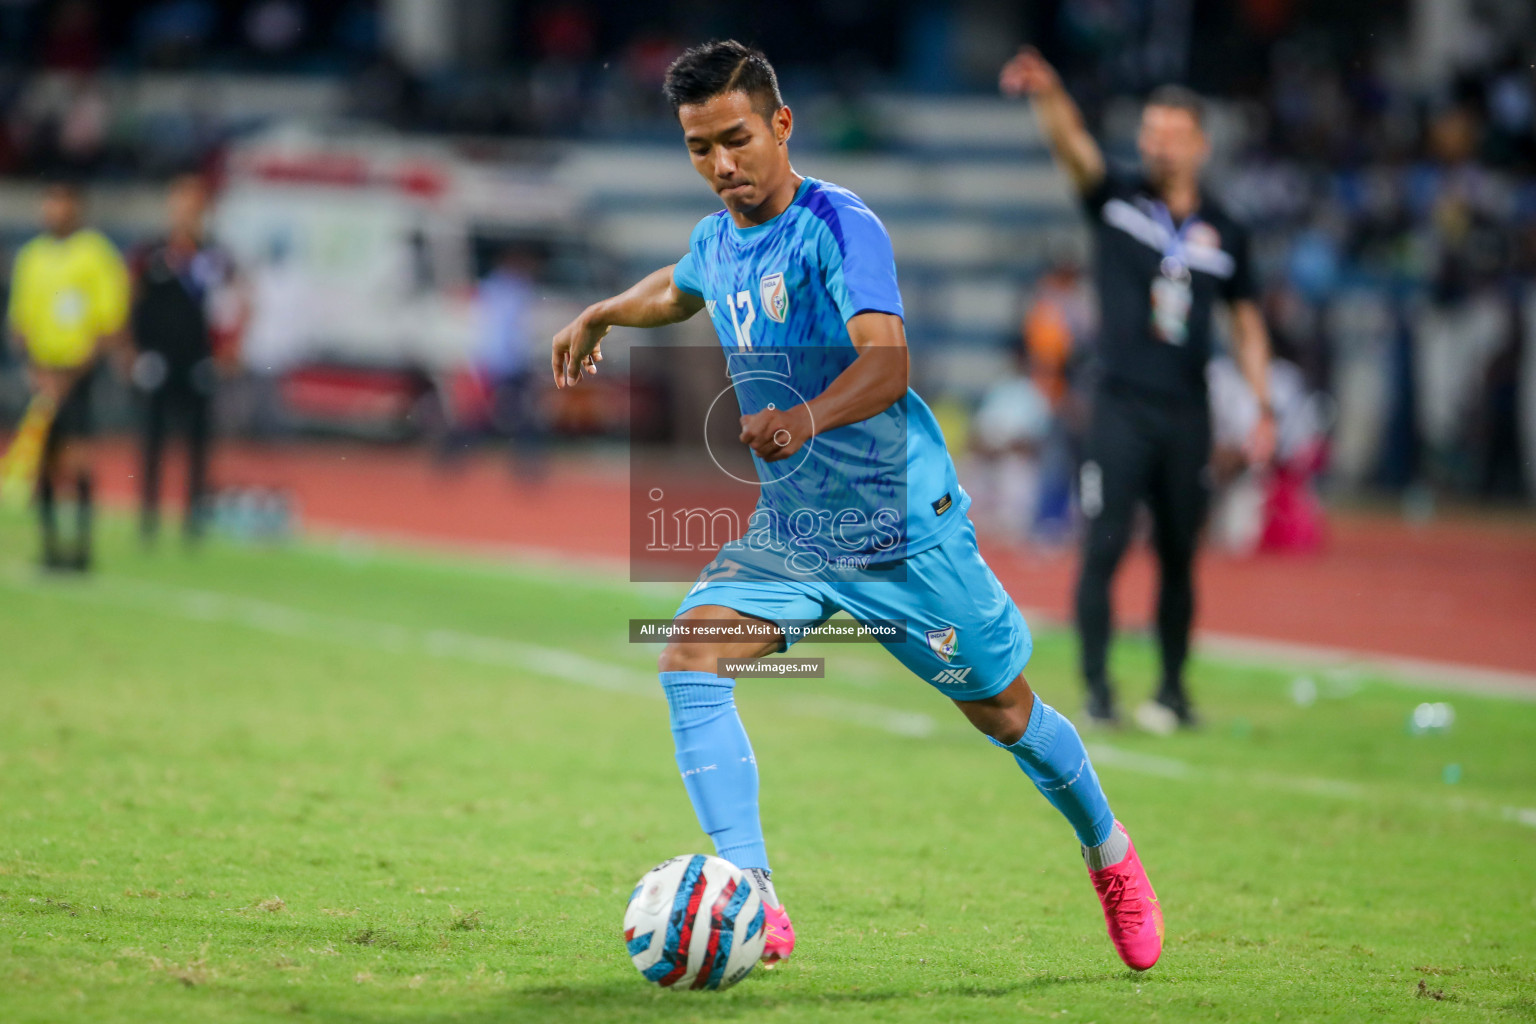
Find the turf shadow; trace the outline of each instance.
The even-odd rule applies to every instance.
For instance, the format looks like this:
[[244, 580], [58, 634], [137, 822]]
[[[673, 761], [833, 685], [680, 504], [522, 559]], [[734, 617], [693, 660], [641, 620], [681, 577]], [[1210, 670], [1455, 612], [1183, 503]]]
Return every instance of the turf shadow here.
[[922, 989], [881, 989], [833, 991], [799, 991], [782, 987], [784, 982], [759, 980], [748, 982], [728, 995], [673, 993], [627, 980], [536, 986], [458, 1013], [403, 1018], [396, 1012], [383, 1017], [325, 1016], [329, 1020], [360, 1024], [409, 1019], [412, 1024], [508, 1024], [525, 1021], [557, 1021], [577, 1024], [659, 1020], [675, 1022], [757, 1019], [777, 1014], [783, 1020], [815, 1020], [818, 1013], [859, 1006], [874, 1007], [902, 1002], [956, 999], [992, 1000], [1040, 994], [1070, 986], [1110, 984], [1135, 977], [1128, 972], [1116, 971], [1058, 975], [1037, 975], [1001, 985], [946, 984]]

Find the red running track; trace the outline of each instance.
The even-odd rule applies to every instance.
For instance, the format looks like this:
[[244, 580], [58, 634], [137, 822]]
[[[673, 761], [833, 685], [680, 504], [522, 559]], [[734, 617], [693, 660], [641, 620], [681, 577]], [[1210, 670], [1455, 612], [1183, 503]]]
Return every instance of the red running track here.
[[[1536, 674], [1536, 522], [1457, 519], [1414, 528], [1390, 516], [1353, 513], [1334, 516], [1330, 547], [1323, 555], [1239, 559], [1208, 553], [1200, 561], [1198, 629], [1264, 640], [1326, 646], [1393, 657], [1425, 659]], [[415, 451], [334, 444], [272, 447], [229, 447], [219, 450], [215, 476], [223, 485], [267, 485], [292, 491], [304, 525], [471, 546], [533, 548], [580, 558], [621, 562], [627, 558], [627, 485], [623, 461], [557, 461], [538, 485], [517, 481], [503, 460], [478, 456], [446, 472]], [[1045, 555], [984, 544], [987, 558], [1019, 605], [1069, 619], [1075, 564], [1071, 553]], [[1149, 623], [1157, 570], [1148, 552], [1136, 549], [1128, 556], [1116, 584], [1119, 621], [1132, 628]], [[124, 442], [107, 445], [101, 476], [104, 495], [125, 502], [135, 495], [132, 452]], [[173, 461], [166, 494], [177, 494], [181, 485]]]

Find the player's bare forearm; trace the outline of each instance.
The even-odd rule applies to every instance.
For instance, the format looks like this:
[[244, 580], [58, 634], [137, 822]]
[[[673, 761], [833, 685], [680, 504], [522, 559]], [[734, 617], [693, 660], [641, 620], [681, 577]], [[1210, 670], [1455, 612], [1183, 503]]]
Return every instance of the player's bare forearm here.
[[689, 318], [705, 305], [702, 298], [677, 288], [673, 276], [673, 266], [668, 266], [652, 273], [622, 293], [592, 304], [554, 337], [552, 345], [552, 370], [557, 388], [579, 383], [584, 373], [596, 373], [596, 363], [602, 361], [600, 342], [613, 326], [648, 328], [677, 323]]
[[1241, 371], [1261, 406], [1269, 407], [1269, 369], [1271, 350], [1267, 329], [1257, 304], [1250, 300], [1241, 300], [1232, 305], [1236, 361]]
[[782, 410], [767, 410], [742, 418], [741, 440], [768, 462], [790, 457], [812, 436], [878, 415], [903, 397], [908, 389], [909, 357], [901, 319], [895, 315], [871, 312], [857, 315], [848, 322], [849, 334], [859, 355], [821, 394], [801, 405]]
[[850, 337], [859, 355], [821, 394], [807, 402], [818, 433], [868, 419], [882, 412], [903, 397], [908, 389], [909, 357], [901, 318], [891, 314], [870, 312], [856, 315], [848, 323]]
[[1251, 300], [1239, 300], [1232, 307], [1235, 356], [1238, 366], [1259, 404], [1260, 414], [1247, 444], [1247, 455], [1252, 462], [1260, 465], [1267, 464], [1275, 453], [1276, 429], [1269, 385], [1269, 370], [1271, 351], [1269, 336], [1259, 307]]
[[705, 306], [702, 298], [677, 288], [673, 276], [673, 265], [654, 272], [620, 294], [593, 304], [582, 315], [606, 327], [617, 326], [647, 328], [669, 325], [688, 319]]
[[1105, 162], [1099, 147], [1085, 126], [1081, 112], [1064, 87], [1057, 83], [1054, 88], [1032, 97], [1032, 107], [1046, 135], [1052, 150], [1079, 192], [1086, 193], [1099, 186], [1105, 175]]
[[1001, 91], [1006, 95], [1027, 97], [1053, 152], [1079, 191], [1086, 193], [1097, 187], [1105, 176], [1105, 163], [1101, 150], [1087, 129], [1080, 110], [1066, 90], [1054, 68], [1032, 47], [1024, 47], [1003, 67], [999, 82]]

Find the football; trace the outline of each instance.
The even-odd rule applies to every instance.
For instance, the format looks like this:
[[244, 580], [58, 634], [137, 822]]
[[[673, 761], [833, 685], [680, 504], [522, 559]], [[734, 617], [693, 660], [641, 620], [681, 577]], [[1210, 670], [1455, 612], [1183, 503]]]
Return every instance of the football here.
[[647, 872], [633, 890], [623, 921], [625, 942], [633, 963], [645, 979], [665, 988], [721, 990], [736, 984], [750, 972], [762, 955], [766, 935], [764, 906], [758, 892], [742, 871], [721, 858], [697, 854], [673, 857]]

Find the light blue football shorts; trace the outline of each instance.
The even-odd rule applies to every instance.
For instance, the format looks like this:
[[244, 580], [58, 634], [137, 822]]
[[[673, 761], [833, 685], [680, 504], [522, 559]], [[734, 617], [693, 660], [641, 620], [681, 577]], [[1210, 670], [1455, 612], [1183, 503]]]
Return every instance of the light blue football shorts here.
[[941, 543], [905, 559], [905, 580], [826, 581], [800, 578], [738, 580], [719, 575], [719, 562], [711, 563], [681, 603], [676, 615], [699, 606], [717, 605], [782, 626], [789, 645], [798, 640], [800, 631], [822, 623], [841, 610], [859, 622], [896, 621], [904, 624], [904, 637], [882, 644], [907, 668], [953, 700], [981, 700], [1001, 693], [1024, 668], [1032, 652], [1033, 640], [1022, 614], [979, 553], [973, 524], [968, 520]]

